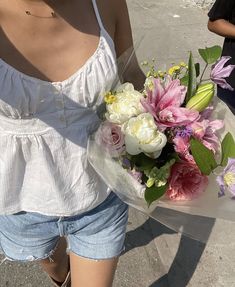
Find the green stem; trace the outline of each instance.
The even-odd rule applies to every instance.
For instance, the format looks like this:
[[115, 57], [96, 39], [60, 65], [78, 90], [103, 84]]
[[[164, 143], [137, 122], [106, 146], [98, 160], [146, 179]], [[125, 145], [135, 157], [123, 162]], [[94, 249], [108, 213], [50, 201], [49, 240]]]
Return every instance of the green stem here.
[[201, 75], [200, 79], [199, 84], [203, 81], [203, 77], [208, 66], [208, 64], [206, 64], [204, 69]]

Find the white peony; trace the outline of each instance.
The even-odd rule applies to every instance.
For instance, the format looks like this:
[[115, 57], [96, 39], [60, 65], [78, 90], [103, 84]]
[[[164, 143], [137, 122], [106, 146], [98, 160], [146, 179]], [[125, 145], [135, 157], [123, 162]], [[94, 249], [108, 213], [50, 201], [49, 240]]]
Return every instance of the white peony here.
[[131, 117], [136, 116], [144, 112], [143, 106], [142, 106], [141, 102], [142, 94], [135, 90], [133, 85], [129, 83], [125, 83], [119, 87], [115, 96], [115, 100], [113, 103], [109, 104], [106, 105], [107, 111], [106, 115], [107, 120], [113, 123], [120, 124], [122, 124], [130, 119]]
[[155, 158], [159, 157], [163, 148], [167, 144], [167, 139], [165, 135], [159, 131], [155, 123], [152, 115], [148, 113], [144, 113], [136, 117], [132, 118], [123, 126], [123, 130], [125, 135], [125, 143], [127, 152], [132, 155], [136, 155], [143, 152], [149, 156]]

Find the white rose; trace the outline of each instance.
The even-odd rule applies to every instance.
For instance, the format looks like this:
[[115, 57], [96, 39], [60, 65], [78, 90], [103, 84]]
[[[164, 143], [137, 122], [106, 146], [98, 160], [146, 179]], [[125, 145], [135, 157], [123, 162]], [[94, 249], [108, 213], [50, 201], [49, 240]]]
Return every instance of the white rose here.
[[167, 144], [167, 139], [165, 135], [159, 131], [155, 123], [152, 115], [148, 113], [144, 113], [136, 117], [132, 118], [123, 126], [123, 130], [125, 135], [125, 141], [126, 149], [129, 154], [134, 155], [138, 154], [142, 152], [152, 157], [156, 158], [160, 155], [163, 148]]
[[116, 98], [114, 102], [110, 104], [107, 104], [107, 111], [106, 116], [107, 120], [113, 123], [120, 124], [122, 124], [131, 118], [131, 117], [136, 116], [144, 112], [144, 111], [143, 107], [140, 101], [142, 97], [142, 94], [135, 90], [133, 85], [129, 83], [125, 83], [127, 84], [124, 84], [119, 87], [115, 96]]

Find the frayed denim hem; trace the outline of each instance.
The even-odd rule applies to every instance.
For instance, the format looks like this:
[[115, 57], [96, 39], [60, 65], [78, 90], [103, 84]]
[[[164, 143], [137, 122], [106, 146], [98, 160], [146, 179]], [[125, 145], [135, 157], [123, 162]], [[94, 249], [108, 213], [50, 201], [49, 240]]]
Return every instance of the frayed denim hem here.
[[28, 256], [24, 259], [15, 259], [8, 256], [2, 248], [0, 250], [0, 255], [6, 256], [0, 261], [0, 266], [7, 261], [14, 262], [20, 262], [24, 263], [38, 261], [42, 260], [49, 259], [50, 262], [54, 262], [53, 258], [52, 257], [56, 250], [58, 245], [58, 241], [55, 246], [50, 252], [46, 254], [42, 257], [37, 257], [33, 255], [30, 255]]

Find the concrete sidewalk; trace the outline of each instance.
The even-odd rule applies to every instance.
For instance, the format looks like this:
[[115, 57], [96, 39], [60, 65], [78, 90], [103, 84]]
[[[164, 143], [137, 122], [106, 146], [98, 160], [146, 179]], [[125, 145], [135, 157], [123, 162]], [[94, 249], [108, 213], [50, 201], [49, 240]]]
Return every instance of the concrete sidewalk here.
[[[120, 260], [115, 280], [114, 287], [229, 287], [235, 286], [235, 276], [233, 272], [233, 268], [235, 261], [235, 225], [224, 221], [215, 222], [208, 218], [208, 241], [206, 245], [180, 235], [168, 229], [157, 222], [149, 219], [131, 208], [130, 213], [126, 243], [126, 251]], [[195, 58], [198, 59], [197, 48], [208, 46], [215, 44], [221, 44], [222, 39], [209, 33], [206, 28], [207, 18], [205, 10], [197, 7], [195, 3], [203, 4], [203, 1], [179, 0], [127, 0], [129, 8], [135, 41], [138, 45], [140, 37], [144, 36], [137, 50], [137, 54], [140, 61], [150, 59], [154, 57], [159, 64], [159, 68], [163, 69], [173, 62], [186, 61], [190, 50], [194, 53]], [[0, 287], [49, 287], [50, 283], [37, 264], [22, 264], [6, 262], [0, 266]]]

